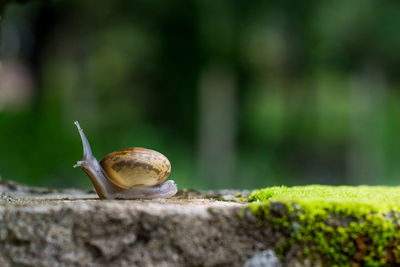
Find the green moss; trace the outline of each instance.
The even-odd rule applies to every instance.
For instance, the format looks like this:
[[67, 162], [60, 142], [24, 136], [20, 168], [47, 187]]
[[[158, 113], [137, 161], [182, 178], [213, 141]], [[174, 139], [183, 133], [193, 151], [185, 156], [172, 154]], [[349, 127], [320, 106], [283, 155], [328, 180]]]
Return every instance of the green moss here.
[[[283, 187], [273, 187], [252, 192], [248, 198], [251, 203], [249, 207], [253, 213], [261, 220], [265, 220], [273, 224], [276, 229], [286, 234], [289, 243], [296, 242], [304, 246], [304, 255], [312, 256], [315, 251], [322, 255], [331, 266], [348, 266], [355, 262], [365, 266], [381, 266], [400, 263], [400, 231], [399, 226], [400, 220], [399, 216], [400, 210], [400, 187], [377, 187], [361, 186], [357, 187], [341, 186], [337, 187], [312, 185], [313, 186]], [[285, 247], [277, 249], [284, 255]]]

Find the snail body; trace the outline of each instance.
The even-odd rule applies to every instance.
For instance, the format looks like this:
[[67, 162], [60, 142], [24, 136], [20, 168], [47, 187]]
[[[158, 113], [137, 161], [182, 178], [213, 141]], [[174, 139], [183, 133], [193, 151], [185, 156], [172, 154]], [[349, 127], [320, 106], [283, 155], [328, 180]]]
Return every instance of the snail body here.
[[157, 198], [167, 198], [176, 194], [177, 190], [176, 184], [171, 180], [165, 181], [169, 175], [171, 170], [171, 166], [169, 160], [162, 154], [156, 151], [149, 149], [137, 147], [132, 147], [111, 152], [98, 162], [92, 153], [90, 145], [78, 122], [74, 121], [77, 127], [81, 137], [83, 146], [83, 156], [82, 160], [77, 162], [73, 167], [81, 167], [83, 171], [87, 174], [92, 182], [97, 193], [101, 199], [131, 199], [144, 198], [148, 199]]

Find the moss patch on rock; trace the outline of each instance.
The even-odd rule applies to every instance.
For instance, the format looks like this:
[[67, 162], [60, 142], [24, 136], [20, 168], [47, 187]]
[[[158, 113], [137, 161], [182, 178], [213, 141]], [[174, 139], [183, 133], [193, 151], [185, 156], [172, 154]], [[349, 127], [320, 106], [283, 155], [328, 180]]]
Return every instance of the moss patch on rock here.
[[253, 191], [248, 198], [251, 203], [250, 208], [261, 222], [266, 221], [273, 224], [277, 230], [282, 231], [287, 237], [287, 242], [277, 249], [283, 256], [290, 246], [296, 244], [303, 246], [305, 256], [312, 258], [314, 254], [320, 254], [329, 266], [387, 266], [400, 264], [400, 187], [366, 186], [351, 187], [347, 186], [326, 186], [313, 185], [309, 186], [285, 187], [274, 187]]

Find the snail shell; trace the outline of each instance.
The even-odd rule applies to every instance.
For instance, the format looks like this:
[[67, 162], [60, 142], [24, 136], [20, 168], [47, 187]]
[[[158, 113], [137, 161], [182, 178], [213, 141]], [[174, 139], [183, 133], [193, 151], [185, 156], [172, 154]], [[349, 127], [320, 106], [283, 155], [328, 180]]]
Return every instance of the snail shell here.
[[168, 159], [162, 154], [156, 151], [149, 149], [137, 147], [129, 147], [131, 148], [122, 149], [108, 154], [99, 162], [111, 182], [120, 187], [126, 189], [136, 186], [145, 186], [149, 187], [157, 185], [167, 179], [171, 171], [171, 165]]

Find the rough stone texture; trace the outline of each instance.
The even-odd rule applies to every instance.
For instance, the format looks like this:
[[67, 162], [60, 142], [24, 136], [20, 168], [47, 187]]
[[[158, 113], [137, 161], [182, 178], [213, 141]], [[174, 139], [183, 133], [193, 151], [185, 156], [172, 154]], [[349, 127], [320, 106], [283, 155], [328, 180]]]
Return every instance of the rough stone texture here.
[[244, 208], [246, 203], [240, 202], [235, 191], [180, 191], [176, 197], [165, 200], [99, 200], [95, 193], [75, 190], [55, 190], [28, 187], [5, 181], [0, 181], [0, 266], [242, 266], [248, 260], [262, 252], [274, 248], [286, 238], [267, 225], [260, 225], [248, 209]]

